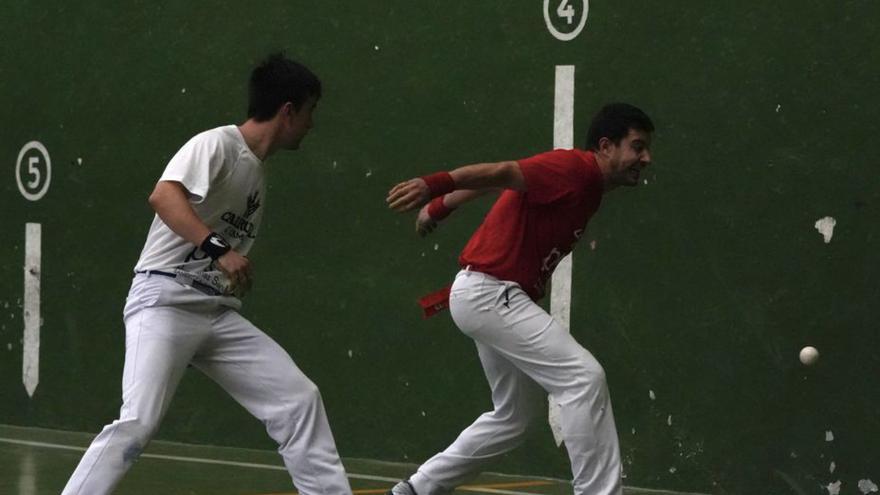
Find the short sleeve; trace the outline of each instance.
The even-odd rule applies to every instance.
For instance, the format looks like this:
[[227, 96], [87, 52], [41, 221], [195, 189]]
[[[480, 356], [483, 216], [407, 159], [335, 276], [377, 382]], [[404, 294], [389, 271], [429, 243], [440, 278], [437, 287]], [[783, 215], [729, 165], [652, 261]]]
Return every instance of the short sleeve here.
[[196, 203], [202, 202], [219, 176], [224, 159], [221, 140], [213, 133], [207, 132], [195, 136], [189, 141], [173, 156], [159, 180], [178, 182], [182, 184], [189, 193], [191, 202]]
[[527, 201], [540, 204], [547, 204], [575, 197], [586, 187], [587, 173], [584, 161], [574, 152], [570, 150], [554, 150], [529, 157], [518, 161], [525, 180]]

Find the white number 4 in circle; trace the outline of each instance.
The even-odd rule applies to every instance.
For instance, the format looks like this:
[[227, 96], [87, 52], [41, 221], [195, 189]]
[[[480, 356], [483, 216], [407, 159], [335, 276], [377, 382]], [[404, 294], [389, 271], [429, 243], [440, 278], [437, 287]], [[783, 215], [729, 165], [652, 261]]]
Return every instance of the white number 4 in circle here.
[[557, 9], [557, 14], [558, 16], [567, 20], [567, 24], [572, 25], [575, 14], [575, 9], [571, 4], [571, 0], [562, 0], [559, 5]]
[[547, 28], [552, 35], [559, 40], [564, 41], [570, 41], [577, 37], [579, 33], [583, 30], [587, 20], [589, 8], [589, 0], [544, 0], [543, 4], [544, 10], [543, 14]]

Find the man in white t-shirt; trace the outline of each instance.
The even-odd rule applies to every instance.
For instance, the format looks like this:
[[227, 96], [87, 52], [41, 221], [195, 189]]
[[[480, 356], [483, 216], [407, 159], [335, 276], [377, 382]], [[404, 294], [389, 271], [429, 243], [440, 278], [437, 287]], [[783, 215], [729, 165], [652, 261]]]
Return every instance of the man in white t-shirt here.
[[295, 149], [312, 126], [312, 114], [321, 95], [321, 83], [309, 69], [276, 53], [255, 68], [250, 77], [248, 119], [244, 124], [219, 127], [196, 135], [171, 159], [148, 201], [156, 213], [139, 260], [124, 311], [126, 347], [122, 384], [123, 398], [119, 419], [106, 426], [95, 438], [66, 485], [62, 495], [98, 495], [111, 493], [156, 431], [188, 364], [208, 375], [265, 425], [268, 433], [279, 445], [279, 452], [300, 494], [338, 495], [352, 493], [334, 441], [317, 387], [299, 370], [285, 350], [238, 313], [242, 297], [250, 288], [253, 276], [247, 255], [257, 235], [265, 201], [264, 160], [280, 149]]

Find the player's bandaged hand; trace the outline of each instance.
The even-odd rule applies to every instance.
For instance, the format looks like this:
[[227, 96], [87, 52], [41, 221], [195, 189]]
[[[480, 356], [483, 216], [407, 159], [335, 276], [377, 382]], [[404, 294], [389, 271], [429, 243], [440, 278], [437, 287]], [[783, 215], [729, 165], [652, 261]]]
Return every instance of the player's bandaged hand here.
[[230, 293], [238, 297], [243, 297], [246, 292], [249, 291], [252, 285], [252, 267], [250, 261], [247, 257], [241, 255], [234, 251], [230, 251], [217, 259], [216, 263], [219, 267], [229, 279], [230, 283], [229, 288]]
[[438, 225], [437, 221], [432, 218], [428, 212], [428, 205], [425, 205], [419, 212], [416, 219], [416, 232], [422, 237], [423, 237], [432, 232]]

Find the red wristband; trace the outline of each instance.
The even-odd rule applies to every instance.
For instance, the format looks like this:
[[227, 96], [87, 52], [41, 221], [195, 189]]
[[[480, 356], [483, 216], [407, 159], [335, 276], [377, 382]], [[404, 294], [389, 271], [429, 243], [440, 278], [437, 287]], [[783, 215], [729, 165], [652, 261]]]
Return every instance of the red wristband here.
[[447, 217], [455, 210], [446, 205], [443, 200], [443, 195], [435, 198], [429, 203], [427, 212], [431, 219], [438, 221]]
[[431, 197], [433, 198], [444, 195], [455, 190], [456, 188], [454, 180], [448, 172], [438, 172], [436, 173], [421, 177], [425, 182], [429, 189]]

